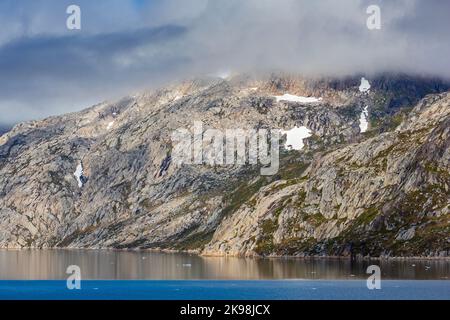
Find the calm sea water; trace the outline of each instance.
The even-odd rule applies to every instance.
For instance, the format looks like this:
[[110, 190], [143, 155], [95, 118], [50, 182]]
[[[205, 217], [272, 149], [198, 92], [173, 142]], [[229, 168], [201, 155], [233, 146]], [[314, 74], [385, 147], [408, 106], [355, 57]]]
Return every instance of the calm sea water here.
[[450, 281], [426, 280], [386, 280], [382, 281], [380, 290], [368, 290], [366, 281], [360, 280], [247, 280], [240, 281], [232, 280], [225, 281], [211, 280], [170, 280], [146, 280], [132, 281], [128, 280], [110, 281], [82, 281], [80, 290], [68, 290], [65, 281], [57, 280], [48, 280], [46, 281], [0, 281], [0, 300], [44, 300], [48, 299], [55, 300], [156, 300], [325, 300], [439, 300], [450, 300]]
[[79, 266], [83, 280], [265, 280], [297, 279], [318, 280], [354, 280], [367, 278], [366, 270], [369, 265], [375, 264], [380, 266], [383, 279], [400, 280], [448, 280], [450, 276], [450, 261], [362, 261], [354, 262], [344, 259], [256, 259], [212, 257], [207, 257], [178, 253], [165, 253], [122, 251], [95, 250], [0, 250], [0, 280], [65, 280], [68, 276], [66, 272], [68, 266], [73, 265]]

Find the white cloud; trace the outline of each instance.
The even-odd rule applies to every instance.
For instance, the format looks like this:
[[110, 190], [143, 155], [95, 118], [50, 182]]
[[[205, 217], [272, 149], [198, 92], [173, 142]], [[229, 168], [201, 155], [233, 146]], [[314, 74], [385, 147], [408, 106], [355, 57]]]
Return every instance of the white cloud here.
[[[62, 113], [86, 106], [92, 101], [96, 102], [153, 85], [192, 76], [214, 74], [225, 69], [235, 72], [268, 71], [285, 71], [311, 75], [342, 76], [356, 74], [370, 74], [388, 71], [436, 75], [450, 78], [450, 44], [448, 40], [450, 2], [435, 0], [424, 1], [414, 0], [383, 1], [349, 0], [345, 1], [325, 0], [310, 1], [306, 0], [178, 0], [126, 1], [120, 0], [76, 1], [82, 10], [82, 30], [75, 35], [65, 28], [65, 8], [74, 1], [26, 0], [5, 0], [0, 3], [0, 84], [0, 110], [4, 115], [10, 106], [9, 101], [34, 111], [16, 110], [14, 115], [1, 119], [4, 123], [23, 120], [30, 116]], [[366, 28], [366, 7], [375, 3], [381, 7], [382, 30], [371, 31]]]

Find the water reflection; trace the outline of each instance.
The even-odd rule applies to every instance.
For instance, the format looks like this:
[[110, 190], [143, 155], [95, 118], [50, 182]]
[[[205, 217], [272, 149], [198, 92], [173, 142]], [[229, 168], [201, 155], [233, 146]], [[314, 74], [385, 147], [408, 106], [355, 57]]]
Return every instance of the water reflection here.
[[384, 279], [448, 279], [450, 272], [450, 261], [375, 261], [371, 262], [363, 261], [352, 262], [348, 260], [326, 259], [254, 259], [214, 257], [201, 257], [194, 255], [178, 253], [165, 253], [122, 251], [94, 250], [5, 250], [0, 252], [0, 279], [5, 280], [35, 279], [67, 279], [65, 271], [69, 265], [77, 265], [81, 268], [83, 279], [219, 279], [227, 280], [237, 279], [356, 279], [367, 278], [365, 271], [370, 264], [380, 265]]

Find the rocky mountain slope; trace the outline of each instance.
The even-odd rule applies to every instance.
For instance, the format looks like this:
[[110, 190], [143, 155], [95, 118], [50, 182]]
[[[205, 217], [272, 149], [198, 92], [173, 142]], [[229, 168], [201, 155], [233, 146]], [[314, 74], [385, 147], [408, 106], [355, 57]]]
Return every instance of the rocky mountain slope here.
[[[0, 138], [0, 248], [51, 247], [86, 248], [152, 248], [194, 250], [207, 255], [335, 255], [448, 256], [450, 248], [450, 100], [449, 85], [440, 80], [386, 75], [370, 79], [370, 90], [360, 90], [360, 77], [341, 79], [303, 79], [297, 76], [274, 75], [267, 77], [236, 76], [230, 79], [201, 79], [123, 99], [114, 103], [103, 103], [80, 112], [19, 124]], [[302, 150], [291, 150], [287, 146], [281, 150], [279, 172], [272, 176], [261, 176], [258, 165], [233, 166], [177, 165], [172, 162], [172, 133], [179, 128], [191, 128], [194, 121], [202, 121], [204, 128], [225, 129], [277, 128], [285, 130], [303, 126], [312, 131]], [[287, 94], [305, 97], [321, 97], [315, 102], [289, 101], [280, 97]], [[368, 131], [361, 133], [361, 122], [367, 114]]]

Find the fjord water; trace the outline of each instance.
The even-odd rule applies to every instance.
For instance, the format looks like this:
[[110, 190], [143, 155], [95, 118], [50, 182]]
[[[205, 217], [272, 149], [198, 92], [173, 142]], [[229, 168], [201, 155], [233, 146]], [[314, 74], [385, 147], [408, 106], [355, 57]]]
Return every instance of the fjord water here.
[[83, 280], [270, 280], [293, 279], [322, 280], [346, 280], [367, 279], [366, 269], [370, 265], [375, 264], [380, 266], [383, 279], [400, 280], [448, 280], [450, 275], [450, 260], [395, 260], [351, 261], [347, 259], [305, 259], [283, 258], [258, 259], [223, 257], [205, 257], [181, 253], [164, 253], [144, 251], [82, 250], [0, 250], [0, 280], [62, 280], [67, 279], [66, 271], [68, 266], [73, 265], [80, 266]]

